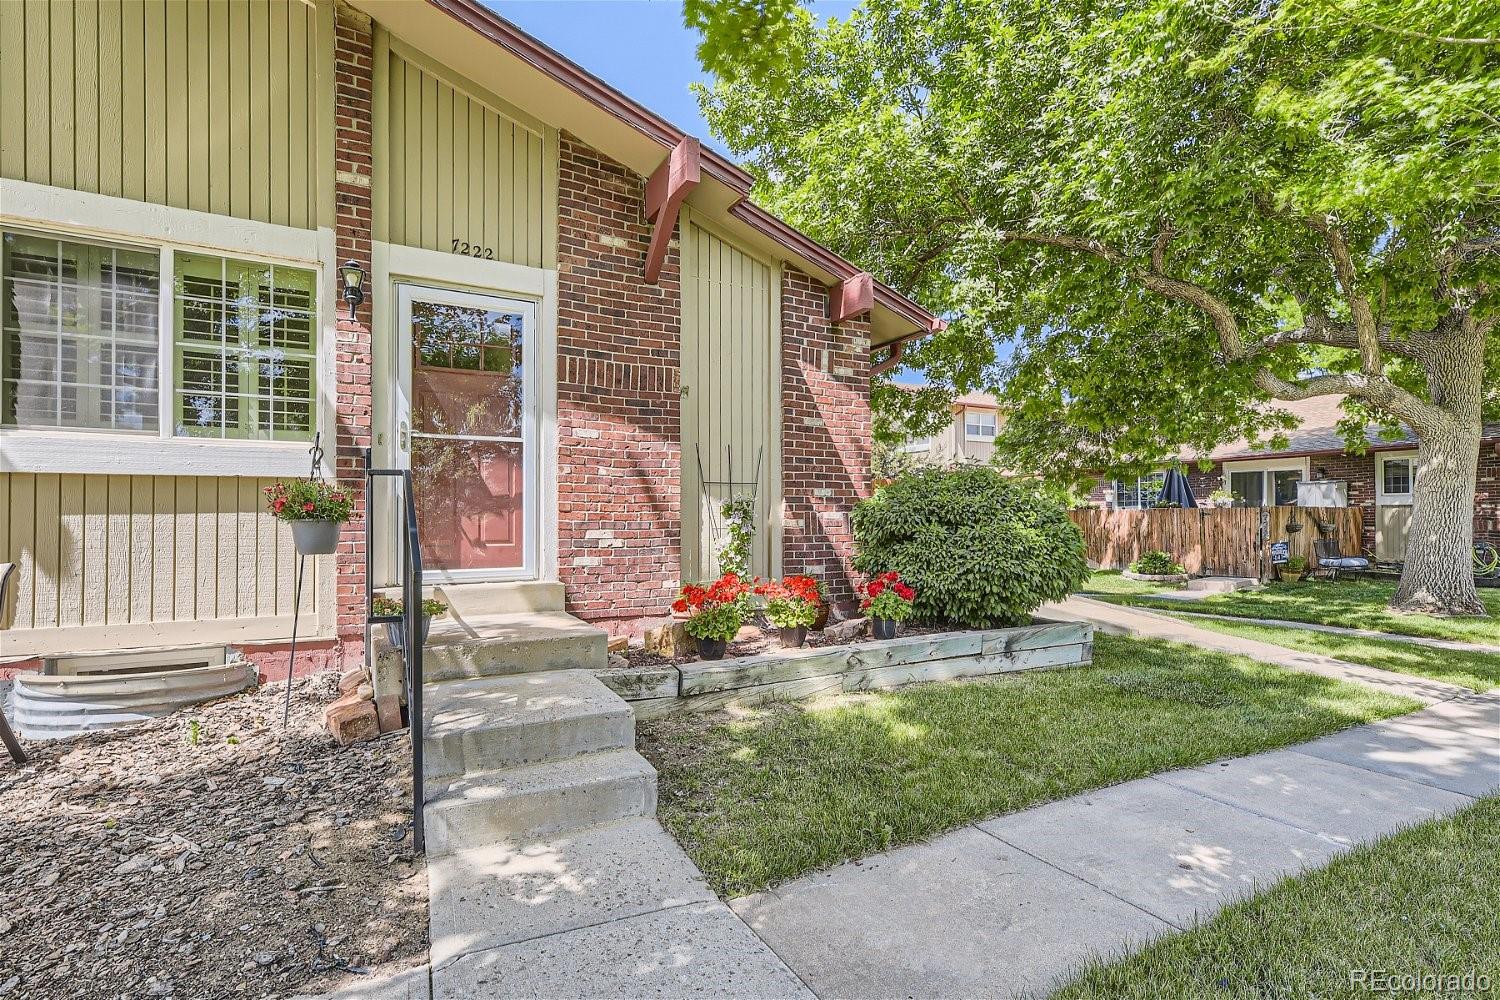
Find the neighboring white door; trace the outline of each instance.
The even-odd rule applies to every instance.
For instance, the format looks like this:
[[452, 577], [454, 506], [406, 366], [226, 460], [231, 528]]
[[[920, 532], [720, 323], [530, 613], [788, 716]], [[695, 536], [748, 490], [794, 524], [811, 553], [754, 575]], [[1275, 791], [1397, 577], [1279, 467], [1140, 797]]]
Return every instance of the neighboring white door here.
[[432, 577], [457, 581], [535, 579], [538, 574], [538, 463], [539, 408], [536, 309], [535, 303], [470, 292], [403, 284], [398, 286], [398, 366], [407, 408], [400, 425], [410, 433], [409, 450], [425, 574]]
[[1378, 453], [1375, 459], [1376, 499], [1376, 559], [1385, 562], [1399, 562], [1405, 560], [1412, 501], [1412, 491], [1416, 468], [1416, 451], [1391, 453]]

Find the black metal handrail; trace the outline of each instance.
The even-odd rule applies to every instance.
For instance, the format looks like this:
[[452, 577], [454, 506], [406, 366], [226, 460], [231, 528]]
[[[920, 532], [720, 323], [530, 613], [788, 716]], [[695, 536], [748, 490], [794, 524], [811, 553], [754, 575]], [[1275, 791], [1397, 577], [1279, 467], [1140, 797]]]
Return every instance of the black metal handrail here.
[[[413, 755], [413, 781], [412, 824], [414, 849], [418, 854], [425, 853], [423, 758], [423, 715], [422, 702], [424, 637], [422, 633], [422, 563], [411, 473], [409, 469], [376, 469], [372, 467], [370, 448], [364, 450], [365, 487], [364, 547], [365, 551], [366, 657], [371, 655], [372, 625], [402, 623], [401, 649], [405, 672], [407, 716]], [[395, 478], [400, 482], [401, 501], [397, 506], [400, 537], [401, 581], [403, 604], [401, 617], [374, 615], [373, 556], [373, 530], [374, 482], [377, 477]]]

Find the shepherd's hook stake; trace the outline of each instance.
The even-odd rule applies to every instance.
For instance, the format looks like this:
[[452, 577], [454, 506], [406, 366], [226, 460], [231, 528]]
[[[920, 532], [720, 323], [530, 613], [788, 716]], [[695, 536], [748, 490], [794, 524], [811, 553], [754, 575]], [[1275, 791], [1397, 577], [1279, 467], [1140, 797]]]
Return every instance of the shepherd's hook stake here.
[[[301, 597], [306, 556], [299, 553], [298, 567], [294, 585], [294, 601], [293, 618], [287, 672], [287, 687], [284, 701], [283, 724], [284, 731], [289, 726], [290, 703], [295, 661], [297, 632], [300, 613]], [[316, 432], [310, 450], [311, 460], [310, 481], [319, 477], [319, 472], [324, 455], [320, 445], [321, 432]]]

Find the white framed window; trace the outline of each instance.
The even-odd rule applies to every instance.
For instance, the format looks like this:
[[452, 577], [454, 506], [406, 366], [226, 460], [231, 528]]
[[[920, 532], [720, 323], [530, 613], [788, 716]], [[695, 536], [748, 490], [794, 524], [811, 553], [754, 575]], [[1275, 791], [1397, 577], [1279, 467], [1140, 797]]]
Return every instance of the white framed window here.
[[932, 443], [931, 436], [908, 438], [901, 446], [901, 451], [908, 453], [926, 453], [930, 451]]
[[1165, 481], [1165, 471], [1158, 471], [1129, 480], [1114, 480], [1115, 505], [1116, 509], [1148, 509], [1153, 507], [1160, 497]]
[[971, 440], [993, 440], [997, 434], [997, 415], [994, 411], [972, 410], [965, 410], [964, 420], [965, 436]]
[[1308, 479], [1308, 460], [1304, 458], [1224, 462], [1224, 486], [1235, 495], [1234, 507], [1248, 507], [1292, 506], [1298, 504], [1298, 483]]
[[1377, 453], [1376, 481], [1379, 504], [1385, 506], [1404, 506], [1412, 504], [1413, 485], [1416, 472], [1416, 452], [1397, 453]]
[[327, 307], [335, 261], [333, 235], [0, 178], [0, 472], [99, 473], [185, 475], [298, 475], [308, 471], [308, 444], [318, 431], [333, 427], [332, 365], [333, 321]]

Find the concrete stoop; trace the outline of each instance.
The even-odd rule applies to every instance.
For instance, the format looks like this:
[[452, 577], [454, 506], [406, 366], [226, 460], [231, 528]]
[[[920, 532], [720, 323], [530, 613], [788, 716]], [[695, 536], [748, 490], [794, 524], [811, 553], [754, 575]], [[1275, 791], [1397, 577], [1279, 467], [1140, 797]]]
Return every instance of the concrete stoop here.
[[1189, 580], [1185, 585], [1185, 589], [1190, 592], [1219, 593], [1228, 593], [1243, 590], [1260, 589], [1261, 585], [1260, 581], [1251, 577], [1229, 577], [1209, 576]]
[[434, 629], [425, 648], [424, 727], [425, 826], [430, 890], [431, 997], [811, 997], [796, 976], [704, 883], [701, 873], [655, 820], [656, 770], [634, 750], [634, 717], [627, 703], [592, 674], [606, 663], [605, 634], [559, 611], [473, 615]]

